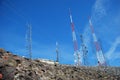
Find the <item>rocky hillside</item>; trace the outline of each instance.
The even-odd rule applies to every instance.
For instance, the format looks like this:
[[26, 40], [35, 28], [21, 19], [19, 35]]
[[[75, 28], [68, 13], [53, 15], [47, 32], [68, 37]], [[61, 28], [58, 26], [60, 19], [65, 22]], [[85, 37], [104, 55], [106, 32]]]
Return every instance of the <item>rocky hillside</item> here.
[[51, 64], [44, 62], [38, 59], [34, 60], [27, 59], [29, 58], [20, 57], [9, 52], [10, 51], [5, 51], [4, 49], [0, 49], [0, 80], [120, 80], [120, 68], [118, 67], [83, 67], [85, 66], [78, 67], [67, 65], [58, 64], [58, 63]]

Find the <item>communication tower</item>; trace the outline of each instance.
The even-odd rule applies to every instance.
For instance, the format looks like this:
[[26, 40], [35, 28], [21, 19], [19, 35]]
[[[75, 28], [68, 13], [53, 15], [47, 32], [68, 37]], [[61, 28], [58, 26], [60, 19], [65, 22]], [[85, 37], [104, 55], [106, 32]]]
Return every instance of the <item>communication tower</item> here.
[[81, 60], [80, 62], [81, 57], [80, 59], [80, 53], [78, 49], [78, 45], [75, 32], [74, 25], [72, 18], [71, 12], [69, 8], [70, 18], [71, 22], [72, 34], [73, 39], [74, 51], [74, 55], [75, 59], [74, 62], [76, 66], [80, 66], [81, 64]]
[[96, 53], [98, 61], [98, 65], [101, 66], [106, 66], [106, 62], [104, 56], [100, 45], [95, 34], [91, 20], [90, 18], [89, 20], [90, 27], [92, 34], [93, 38], [96, 50]]
[[82, 63], [83, 61], [83, 65], [88, 65], [87, 55], [88, 51], [86, 45], [84, 44], [83, 35], [80, 35], [81, 43], [81, 52], [83, 57], [82, 57], [83, 59]]

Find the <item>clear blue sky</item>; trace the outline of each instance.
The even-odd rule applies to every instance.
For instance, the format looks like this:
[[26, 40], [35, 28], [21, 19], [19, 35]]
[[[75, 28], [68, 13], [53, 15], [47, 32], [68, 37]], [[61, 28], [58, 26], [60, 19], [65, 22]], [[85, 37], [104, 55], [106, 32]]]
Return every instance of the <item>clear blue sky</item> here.
[[69, 16], [69, 8], [71, 8], [73, 19], [75, 26], [75, 27], [77, 38], [79, 49], [81, 43], [80, 41], [79, 34], [83, 34], [84, 36], [85, 43], [87, 46], [89, 51], [88, 53], [88, 57], [89, 65], [95, 65], [97, 64], [95, 48], [89, 27], [88, 20], [88, 16], [91, 16], [96, 35], [101, 44], [105, 57], [106, 55], [107, 63], [108, 61], [111, 66], [120, 66], [120, 1], [118, 0], [66, 0], [0, 0], [0, 47], [22, 56], [29, 56], [26, 52], [26, 47], [25, 49], [26, 42], [25, 37], [27, 26], [26, 24], [29, 23], [32, 25], [32, 52], [33, 58], [43, 58], [55, 60], [56, 56], [55, 50], [56, 48], [56, 40], [59, 44], [60, 59], [60, 63], [65, 64], [74, 64], [74, 58], [73, 54], [74, 52], [72, 38], [71, 28]]

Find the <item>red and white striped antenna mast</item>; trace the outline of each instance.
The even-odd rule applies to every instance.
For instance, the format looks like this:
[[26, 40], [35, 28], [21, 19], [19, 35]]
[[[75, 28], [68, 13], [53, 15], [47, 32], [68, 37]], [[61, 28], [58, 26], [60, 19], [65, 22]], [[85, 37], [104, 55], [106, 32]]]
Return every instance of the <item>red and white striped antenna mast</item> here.
[[78, 49], [78, 46], [75, 32], [74, 25], [72, 18], [71, 11], [69, 7], [70, 18], [71, 22], [72, 34], [73, 39], [74, 51], [74, 55], [75, 59], [74, 62], [76, 66], [79, 66], [81, 64], [80, 57], [80, 53]]
[[90, 28], [91, 30], [94, 42], [96, 48], [96, 52], [98, 63], [99, 66], [106, 66], [105, 56], [104, 58], [104, 56], [100, 45], [95, 34], [93, 26], [90, 18], [89, 19]]

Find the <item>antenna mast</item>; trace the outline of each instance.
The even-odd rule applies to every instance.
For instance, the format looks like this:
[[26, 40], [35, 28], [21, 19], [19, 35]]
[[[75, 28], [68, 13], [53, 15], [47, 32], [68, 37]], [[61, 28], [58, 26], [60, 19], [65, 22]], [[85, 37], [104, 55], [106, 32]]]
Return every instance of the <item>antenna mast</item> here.
[[75, 65], [79, 66], [81, 62], [80, 59], [80, 52], [78, 50], [78, 46], [76, 38], [76, 36], [74, 28], [74, 24], [72, 18], [71, 12], [69, 8], [70, 18], [71, 22], [72, 34], [73, 39], [74, 51], [75, 61], [74, 59]]
[[87, 56], [88, 51], [86, 45], [84, 44], [83, 35], [80, 35], [81, 43], [82, 43], [81, 46], [81, 51], [83, 52], [81, 52], [83, 55], [83, 65], [88, 65]]
[[56, 42], [56, 62], [59, 62], [59, 55], [58, 46], [58, 42]]
[[29, 55], [30, 61], [32, 60], [32, 26], [29, 24], [27, 24], [27, 33], [26, 37], [27, 41], [27, 51]]
[[96, 49], [96, 52], [98, 61], [98, 65], [101, 66], [106, 66], [106, 62], [102, 51], [101, 46], [100, 46], [94, 31], [92, 24], [91, 19], [89, 19], [90, 28], [92, 33], [93, 38]]

